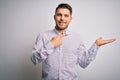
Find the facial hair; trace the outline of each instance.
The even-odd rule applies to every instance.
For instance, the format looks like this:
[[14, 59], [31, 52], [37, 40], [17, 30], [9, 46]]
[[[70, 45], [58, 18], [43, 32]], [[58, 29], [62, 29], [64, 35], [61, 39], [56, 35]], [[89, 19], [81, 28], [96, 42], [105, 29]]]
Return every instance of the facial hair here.
[[68, 28], [68, 26], [63, 28], [56, 26], [55, 25], [55, 29], [58, 30], [64, 30]]

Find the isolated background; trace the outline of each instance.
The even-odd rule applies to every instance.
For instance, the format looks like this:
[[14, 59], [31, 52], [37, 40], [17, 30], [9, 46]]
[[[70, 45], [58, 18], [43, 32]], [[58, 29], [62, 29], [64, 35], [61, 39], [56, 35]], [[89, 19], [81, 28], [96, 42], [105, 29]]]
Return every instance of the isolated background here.
[[120, 0], [0, 0], [0, 80], [41, 80], [41, 64], [36, 65], [36, 66], [31, 62], [30, 58], [32, 54], [31, 52], [36, 38], [39, 32], [42, 32], [51, 29], [53, 29], [55, 25], [54, 18], [53, 20], [54, 11], [57, 5], [62, 2], [66, 2], [70, 4], [73, 8], [73, 19], [69, 26], [72, 31], [79, 33], [82, 38], [84, 43], [85, 43], [87, 49], [91, 46], [98, 37], [102, 37], [105, 39], [107, 39], [115, 37], [117, 40], [113, 43], [108, 44], [99, 48], [98, 54], [96, 58], [86, 69], [82, 69], [82, 68], [78, 66], [78, 70], [79, 78], [81, 80], [120, 80], [120, 70], [119, 72], [120, 66]]

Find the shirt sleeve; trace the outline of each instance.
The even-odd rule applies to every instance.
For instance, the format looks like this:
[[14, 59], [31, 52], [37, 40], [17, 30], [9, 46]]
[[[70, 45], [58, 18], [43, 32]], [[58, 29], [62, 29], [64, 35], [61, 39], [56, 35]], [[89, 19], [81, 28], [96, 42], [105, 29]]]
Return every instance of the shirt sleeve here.
[[46, 42], [45, 42], [43, 38], [45, 36], [41, 33], [40, 33], [37, 38], [33, 48], [32, 53], [31, 59], [34, 64], [36, 64], [43, 61], [47, 58], [47, 56], [53, 52], [53, 49], [54, 47], [50, 41]]
[[91, 49], [86, 50], [85, 46], [82, 44], [80, 46], [78, 50], [78, 61], [79, 65], [83, 68], [86, 68], [90, 63], [92, 61], [95, 59], [97, 52], [99, 48], [96, 44], [95, 42], [90, 48]]

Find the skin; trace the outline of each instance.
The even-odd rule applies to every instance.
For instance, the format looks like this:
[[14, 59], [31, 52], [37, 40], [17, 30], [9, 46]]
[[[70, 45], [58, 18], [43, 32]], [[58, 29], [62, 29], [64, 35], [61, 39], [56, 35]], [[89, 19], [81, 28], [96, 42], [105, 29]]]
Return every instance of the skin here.
[[54, 18], [56, 25], [56, 29], [61, 33], [67, 28], [68, 28], [69, 23], [71, 22], [72, 18], [70, 14], [70, 11], [67, 9], [59, 8], [56, 13], [55, 12]]
[[[56, 28], [58, 32], [58, 36], [53, 37], [51, 40], [51, 42], [55, 48], [60, 46], [61, 44], [62, 46], [62, 38], [66, 36], [68, 36], [68, 34], [63, 34], [64, 30], [68, 28], [68, 26], [72, 19], [72, 17], [69, 10], [64, 8], [59, 8], [56, 12], [54, 16], [55, 24], [56, 22], [56, 27], [54, 28]], [[115, 41], [117, 39], [114, 38], [105, 40], [101, 38], [103, 37], [101, 37], [97, 39], [96, 42], [95, 42], [98, 47], [104, 45]]]

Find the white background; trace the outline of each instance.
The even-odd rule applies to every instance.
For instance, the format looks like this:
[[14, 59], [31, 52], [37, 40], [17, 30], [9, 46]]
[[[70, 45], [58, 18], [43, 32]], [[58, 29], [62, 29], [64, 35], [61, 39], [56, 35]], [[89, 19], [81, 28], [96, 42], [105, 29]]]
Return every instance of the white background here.
[[39, 32], [45, 31], [48, 30], [53, 29], [55, 25], [54, 18], [53, 20], [54, 11], [58, 4], [62, 2], [66, 2], [72, 6], [73, 8], [73, 19], [69, 26], [70, 30], [71, 30], [80, 34], [87, 49], [92, 45], [97, 38], [102, 37], [105, 39], [114, 38], [118, 39], [115, 42], [102, 46], [99, 50], [95, 60], [85, 69], [82, 69], [82, 68], [78, 66], [78, 70], [79, 78], [81, 80], [120, 80], [120, 70], [119, 72], [120, 66], [120, 0], [67, 0], [69, 1], [61, 0], [0, 0], [0, 80], [41, 80], [41, 64], [35, 65], [31, 62], [30, 58], [32, 54], [32, 48], [34, 44], [36, 38]]

